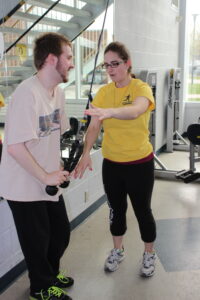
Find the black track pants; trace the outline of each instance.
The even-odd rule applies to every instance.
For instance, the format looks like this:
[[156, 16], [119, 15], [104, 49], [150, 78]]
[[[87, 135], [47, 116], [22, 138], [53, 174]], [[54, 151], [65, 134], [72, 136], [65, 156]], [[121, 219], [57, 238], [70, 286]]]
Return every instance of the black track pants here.
[[69, 243], [70, 235], [70, 226], [63, 198], [61, 195], [58, 202], [46, 201], [25, 202], [9, 201], [8, 202], [12, 212], [17, 231], [20, 244], [24, 255], [28, 270], [30, 281], [30, 285], [31, 293], [37, 292], [42, 289], [46, 289], [52, 285], [59, 271], [59, 267], [60, 259], [62, 256]]
[[129, 195], [139, 226], [141, 237], [144, 242], [149, 243], [154, 241], [156, 237], [156, 227], [154, 218], [152, 214], [151, 205], [151, 199], [154, 182], [154, 161], [153, 159], [147, 162], [139, 164], [134, 164], [126, 165], [114, 163], [104, 159], [103, 164], [103, 180], [105, 192], [107, 194], [109, 209], [110, 207], [110, 231], [113, 236], [120, 236], [125, 234], [127, 227], [126, 221], [127, 201], [127, 195]]

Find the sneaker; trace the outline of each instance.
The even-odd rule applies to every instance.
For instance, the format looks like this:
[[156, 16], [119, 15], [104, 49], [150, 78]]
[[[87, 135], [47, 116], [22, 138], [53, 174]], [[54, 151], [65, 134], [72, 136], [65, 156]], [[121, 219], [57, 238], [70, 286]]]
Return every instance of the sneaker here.
[[74, 283], [74, 279], [70, 277], [65, 276], [61, 273], [60, 272], [57, 276], [57, 281], [56, 279], [55, 286], [56, 286], [60, 288], [66, 288], [71, 287]]
[[154, 253], [144, 252], [143, 256], [143, 260], [141, 270], [141, 276], [146, 277], [150, 277], [154, 275], [155, 269], [155, 264], [156, 254]]
[[122, 250], [114, 248], [114, 249], [111, 250], [110, 254], [106, 260], [105, 263], [104, 267], [105, 271], [109, 271], [112, 272], [117, 270], [120, 262], [125, 258], [124, 251], [124, 249]]
[[46, 290], [42, 290], [38, 293], [34, 293], [34, 295], [30, 295], [29, 300], [72, 300], [72, 298], [67, 295], [63, 290], [55, 286], [52, 286]]

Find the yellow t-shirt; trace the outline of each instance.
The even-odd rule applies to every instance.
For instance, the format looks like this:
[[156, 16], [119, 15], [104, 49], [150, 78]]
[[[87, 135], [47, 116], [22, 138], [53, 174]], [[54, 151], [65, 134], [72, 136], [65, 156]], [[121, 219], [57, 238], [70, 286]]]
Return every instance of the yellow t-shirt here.
[[0, 92], [0, 107], [6, 106], [5, 105], [4, 98], [2, 94]]
[[115, 83], [113, 82], [101, 88], [96, 95], [92, 103], [96, 106], [101, 108], [122, 107], [132, 104], [137, 97], [142, 96], [148, 98], [150, 102], [148, 110], [137, 118], [133, 120], [123, 120], [112, 118], [104, 120], [103, 121], [104, 134], [102, 146], [102, 151], [104, 158], [118, 162], [126, 162], [138, 160], [146, 157], [154, 150], [149, 140], [149, 131], [148, 129], [151, 109], [152, 111], [155, 107], [154, 100], [151, 88], [144, 82], [138, 79], [132, 79], [128, 86], [121, 88], [116, 88]]

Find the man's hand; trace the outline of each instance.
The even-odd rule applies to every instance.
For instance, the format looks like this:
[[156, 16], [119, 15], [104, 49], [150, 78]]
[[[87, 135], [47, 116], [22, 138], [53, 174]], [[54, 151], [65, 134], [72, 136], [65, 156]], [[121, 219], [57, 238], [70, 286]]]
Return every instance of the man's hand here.
[[58, 170], [60, 171], [55, 171], [51, 173], [47, 173], [44, 179], [44, 183], [47, 185], [53, 186], [58, 185], [58, 186], [62, 184], [64, 182], [70, 180], [68, 179], [69, 173], [70, 172], [66, 171]]

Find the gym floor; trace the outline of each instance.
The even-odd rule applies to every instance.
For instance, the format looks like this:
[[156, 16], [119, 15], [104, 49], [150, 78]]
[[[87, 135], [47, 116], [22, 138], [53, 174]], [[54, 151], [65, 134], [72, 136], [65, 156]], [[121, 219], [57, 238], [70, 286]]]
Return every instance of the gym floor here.
[[[143, 250], [143, 244], [140, 239], [138, 228], [132, 209], [130, 205], [127, 213], [128, 229], [124, 241], [126, 257], [116, 272], [107, 274], [103, 270], [104, 261], [109, 252], [112, 247], [112, 242], [108, 228], [108, 208], [106, 203], [104, 204], [72, 232], [70, 245], [63, 258], [61, 269], [67, 270], [67, 273], [75, 279], [75, 285], [67, 291], [74, 300], [177, 300], [200, 300], [200, 196], [200, 187], [199, 182], [186, 184], [180, 181], [171, 181], [156, 179], [153, 197], [152, 208], [157, 224], [157, 230], [158, 234], [155, 246], [157, 254], [156, 273], [152, 278], [144, 279], [139, 276], [139, 271]], [[24, 272], [0, 297], [1, 300], [23, 300], [28, 299], [28, 281], [27, 272]], [[180, 170], [189, 168], [189, 153], [177, 151], [171, 154], [162, 154], [158, 157], [170, 168]], [[200, 163], [196, 163], [197, 168]]]

